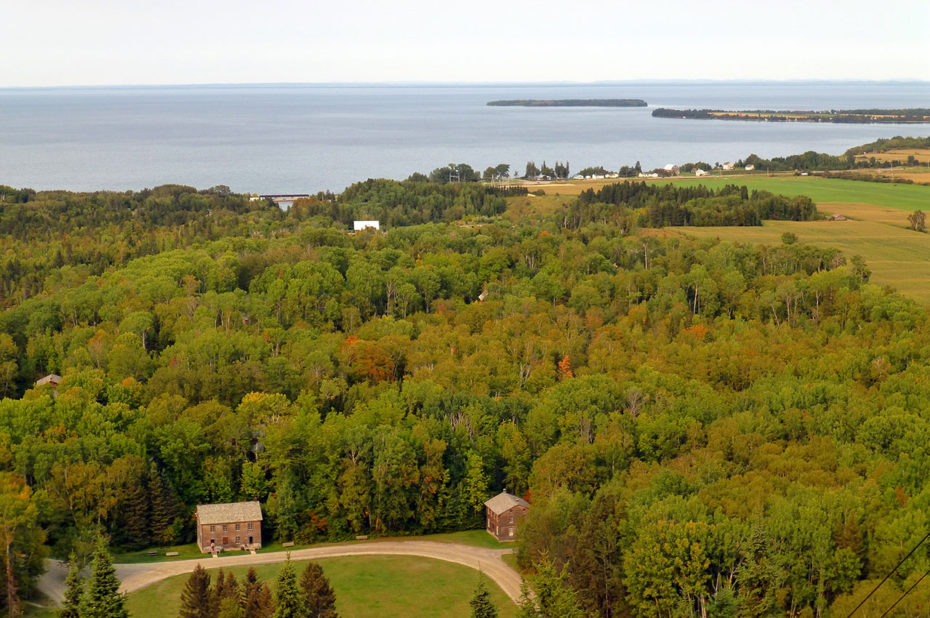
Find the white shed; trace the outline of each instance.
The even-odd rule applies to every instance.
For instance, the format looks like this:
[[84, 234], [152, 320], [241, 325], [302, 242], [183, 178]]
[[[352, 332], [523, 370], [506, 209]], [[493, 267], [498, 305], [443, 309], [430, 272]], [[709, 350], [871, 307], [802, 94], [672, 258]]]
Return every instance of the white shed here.
[[368, 228], [372, 228], [376, 230], [380, 229], [379, 220], [356, 220], [353, 224], [353, 228], [356, 232], [364, 230]]

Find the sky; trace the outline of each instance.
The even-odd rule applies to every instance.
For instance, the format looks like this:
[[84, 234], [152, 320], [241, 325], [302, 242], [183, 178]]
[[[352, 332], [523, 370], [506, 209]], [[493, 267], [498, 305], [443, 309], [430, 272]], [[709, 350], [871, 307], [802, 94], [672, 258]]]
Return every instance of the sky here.
[[728, 79], [793, 80], [797, 79], [930, 80], [930, 0], [798, 0], [686, 1], [566, 0], [442, 2], [438, 0], [343, 0], [337, 3], [312, 0], [1, 0], [5, 24], [0, 65], [0, 87], [86, 85], [317, 82], [578, 82], [655, 79]]

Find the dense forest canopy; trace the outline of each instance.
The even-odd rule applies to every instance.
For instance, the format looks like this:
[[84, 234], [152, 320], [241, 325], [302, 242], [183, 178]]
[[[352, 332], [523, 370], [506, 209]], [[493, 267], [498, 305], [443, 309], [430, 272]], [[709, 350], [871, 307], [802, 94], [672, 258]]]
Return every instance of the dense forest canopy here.
[[[814, 217], [811, 205], [761, 193], [623, 184], [585, 195], [563, 212], [517, 223], [501, 216], [507, 199], [489, 186], [368, 180], [337, 196], [316, 196], [284, 213], [269, 203], [218, 191], [166, 186], [139, 193], [39, 193], [4, 189], [0, 353], [0, 498], [13, 544], [5, 548], [22, 596], [31, 592], [46, 547], [57, 557], [91, 552], [97, 528], [124, 550], [192, 540], [192, 508], [203, 502], [261, 500], [269, 538], [310, 542], [370, 533], [408, 534], [481, 526], [482, 502], [505, 487], [530, 499], [533, 506], [518, 548], [522, 566], [561, 576], [585, 614], [608, 616], [844, 615], [927, 532], [929, 511], [930, 349], [925, 308], [872, 283], [862, 259], [795, 242], [763, 247], [654, 237], [638, 227], [650, 224], [649, 209], [731, 200], [761, 217]], [[896, 595], [930, 567], [922, 548], [884, 589]], [[387, 230], [348, 234], [351, 218], [381, 218]], [[47, 372], [64, 376], [59, 388], [33, 386]], [[926, 595], [904, 601], [915, 612]]]

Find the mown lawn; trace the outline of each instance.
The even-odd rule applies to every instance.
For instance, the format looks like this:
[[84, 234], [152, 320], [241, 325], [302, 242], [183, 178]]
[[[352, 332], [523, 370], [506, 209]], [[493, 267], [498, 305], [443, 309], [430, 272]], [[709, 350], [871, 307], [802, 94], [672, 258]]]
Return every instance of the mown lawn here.
[[[354, 556], [348, 557], [320, 559], [315, 561], [322, 566], [336, 593], [338, 611], [341, 616], [382, 618], [453, 617], [468, 616], [470, 611], [469, 604], [480, 573], [466, 566], [426, 558], [403, 556]], [[126, 604], [133, 618], [158, 618], [177, 615], [180, 604], [180, 595], [189, 575], [183, 575], [164, 580], [129, 595]], [[490, 580], [485, 580], [501, 618], [516, 617], [516, 605]], [[283, 564], [255, 565], [259, 578], [272, 583]], [[229, 568], [241, 582], [249, 568], [248, 566]], [[299, 574], [305, 563], [295, 562]], [[216, 569], [209, 572], [214, 577]]]
[[745, 185], [751, 189], [760, 189], [789, 196], [806, 195], [819, 204], [825, 202], [837, 202], [867, 204], [889, 208], [909, 211], [930, 209], [930, 186], [882, 183], [812, 177], [747, 175], [724, 177], [680, 178], [675, 180], [675, 184], [703, 184], [709, 187], [718, 188], [728, 184]]

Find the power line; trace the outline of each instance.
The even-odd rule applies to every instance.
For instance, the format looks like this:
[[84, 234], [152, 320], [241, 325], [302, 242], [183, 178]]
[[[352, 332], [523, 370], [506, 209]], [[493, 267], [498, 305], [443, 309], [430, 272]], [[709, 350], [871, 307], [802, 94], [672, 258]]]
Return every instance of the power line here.
[[912, 550], [900, 560], [897, 564], [853, 610], [848, 614], [846, 618], [851, 618], [868, 600], [897, 570], [930, 536], [930, 532], [928, 532]]
[[882, 614], [880, 618], [884, 618], [896, 607], [898, 603], [902, 600], [922, 581], [930, 574], [930, 569], [925, 574], [915, 582], [909, 589], [899, 596], [899, 598]]

